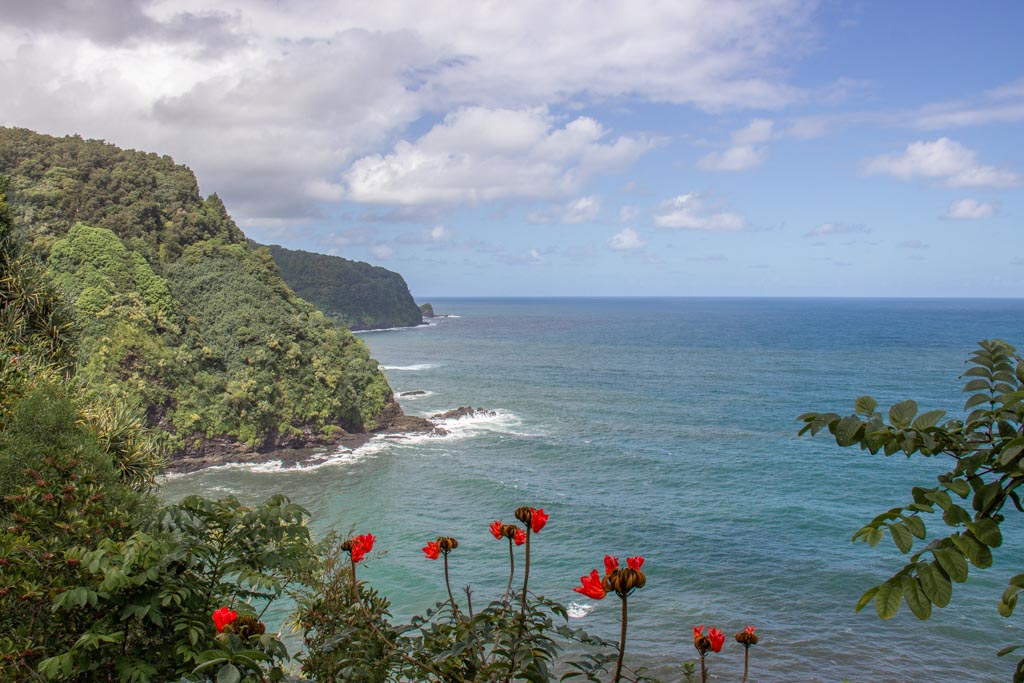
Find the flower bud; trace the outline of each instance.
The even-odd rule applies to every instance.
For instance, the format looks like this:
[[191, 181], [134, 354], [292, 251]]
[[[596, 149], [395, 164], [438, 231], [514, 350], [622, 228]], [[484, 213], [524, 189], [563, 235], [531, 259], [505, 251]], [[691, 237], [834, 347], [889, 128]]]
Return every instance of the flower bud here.
[[519, 528], [512, 524], [502, 524], [499, 529], [499, 535], [502, 537], [513, 539], [515, 536], [518, 529]]
[[437, 540], [438, 547], [440, 551], [446, 554], [450, 553], [453, 550], [458, 547], [458, 541], [452, 537], [439, 537]]
[[641, 570], [630, 568], [619, 568], [612, 571], [606, 575], [602, 583], [603, 588], [608, 592], [614, 592], [621, 597], [625, 597], [637, 588], [643, 587], [646, 582], [646, 578]]
[[523, 506], [516, 509], [514, 515], [518, 520], [528, 527], [531, 525], [533, 513], [533, 508], [525, 506]]

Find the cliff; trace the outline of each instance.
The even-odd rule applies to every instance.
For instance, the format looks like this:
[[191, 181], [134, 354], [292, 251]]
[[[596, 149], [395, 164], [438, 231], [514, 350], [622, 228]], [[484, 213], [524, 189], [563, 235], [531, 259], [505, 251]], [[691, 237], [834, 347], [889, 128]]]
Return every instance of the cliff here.
[[270, 244], [269, 250], [280, 270], [282, 277], [298, 296], [310, 302], [339, 323], [353, 330], [376, 329], [422, 325], [422, 315], [401, 275], [384, 268], [335, 256], [288, 249]]
[[101, 141], [40, 135], [27, 130], [0, 128], [0, 170], [17, 240], [46, 271], [69, 304], [78, 351], [78, 374], [83, 390], [99, 400], [116, 398], [143, 406], [149, 425], [160, 428], [171, 456], [200, 455], [211, 450], [257, 450], [314, 443], [380, 428], [395, 415], [391, 389], [363, 342], [296, 295], [283, 279], [268, 249], [251, 247], [216, 195], [201, 196], [194, 173], [165, 156], [121, 149]]

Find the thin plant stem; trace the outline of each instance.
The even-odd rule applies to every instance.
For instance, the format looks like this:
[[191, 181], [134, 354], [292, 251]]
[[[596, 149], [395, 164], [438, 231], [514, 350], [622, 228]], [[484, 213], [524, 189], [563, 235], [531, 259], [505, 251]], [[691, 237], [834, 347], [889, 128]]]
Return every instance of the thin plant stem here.
[[502, 599], [503, 603], [507, 601], [511, 592], [511, 588], [514, 576], [514, 562], [513, 539], [509, 538], [508, 540], [509, 546], [510, 569], [508, 582], [505, 593]]
[[350, 558], [352, 586], [356, 602], [359, 606], [370, 627], [384, 642], [397, 655], [404, 660], [433, 674], [441, 679], [445, 678], [441, 672], [423, 662], [417, 660], [409, 656], [405, 653], [381, 631], [374, 622], [368, 610], [362, 600], [358, 587], [356, 576], [356, 562]]
[[531, 545], [531, 527], [527, 525], [526, 532], [525, 548], [524, 571], [524, 576], [521, 600], [521, 616], [525, 617], [526, 606], [527, 602], [527, 592], [530, 569]]
[[701, 673], [701, 683], [707, 683], [707, 673], [705, 661], [705, 654], [702, 650], [700, 653]]
[[453, 612], [453, 620], [457, 620], [459, 615], [459, 611], [452, 592], [450, 584], [449, 572], [448, 553], [444, 552], [444, 564], [445, 582]]
[[748, 675], [749, 653], [750, 649], [749, 645], [745, 644], [744, 665], [743, 677], [742, 678], [741, 683], [746, 683]]
[[619, 650], [617, 662], [613, 683], [617, 683], [620, 681], [626, 642], [628, 620], [627, 595], [621, 595], [621, 622]]

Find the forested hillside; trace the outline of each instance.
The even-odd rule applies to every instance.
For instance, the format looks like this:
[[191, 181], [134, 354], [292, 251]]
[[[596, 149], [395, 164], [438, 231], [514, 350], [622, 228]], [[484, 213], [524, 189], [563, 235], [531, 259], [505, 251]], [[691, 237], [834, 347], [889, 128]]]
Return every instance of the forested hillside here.
[[362, 342], [291, 291], [266, 248], [252, 248], [215, 194], [203, 199], [192, 171], [165, 156], [120, 149], [110, 144], [73, 137], [56, 138], [21, 129], [0, 129], [0, 171], [11, 212], [14, 236], [36, 262], [45, 264], [49, 277], [70, 303], [68, 334], [77, 335], [81, 385], [99, 398], [141, 406], [151, 426], [159, 426], [169, 453], [195, 453], [240, 442], [254, 448], [317, 441], [341, 430], [361, 432], [375, 427], [379, 416], [392, 409], [392, 391]]
[[299, 296], [315, 305], [338, 322], [354, 330], [415, 326], [422, 323], [422, 314], [409, 291], [407, 284], [400, 274], [380, 267], [339, 257], [283, 248], [277, 245], [269, 245], [269, 250], [280, 269], [282, 277]]

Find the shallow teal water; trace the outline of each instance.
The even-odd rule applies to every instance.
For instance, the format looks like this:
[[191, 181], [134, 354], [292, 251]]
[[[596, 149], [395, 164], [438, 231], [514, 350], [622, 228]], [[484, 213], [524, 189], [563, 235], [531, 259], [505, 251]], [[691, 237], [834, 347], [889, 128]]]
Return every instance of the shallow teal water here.
[[449, 423], [450, 437], [376, 441], [353, 453], [331, 454], [322, 466], [287, 472], [273, 465], [216, 469], [167, 481], [165, 496], [234, 494], [253, 502], [281, 490], [312, 511], [318, 531], [330, 527], [376, 533], [384, 556], [367, 564], [361, 575], [389, 595], [400, 618], [422, 610], [444, 597], [440, 564], [425, 560], [418, 548], [439, 534], [456, 536], [461, 544], [453, 558], [453, 582], [473, 585], [476, 602], [498, 596], [505, 582], [506, 548], [490, 536], [486, 526], [524, 504], [546, 509], [552, 520], [536, 539], [531, 587], [575, 607], [575, 623], [610, 638], [617, 637], [617, 600], [591, 601], [572, 592], [579, 576], [600, 565], [604, 554], [645, 555], [648, 584], [631, 599], [630, 656], [667, 680], [678, 679], [677, 663], [694, 655], [689, 627], [700, 622], [721, 627], [730, 635], [725, 651], [710, 662], [720, 680], [739, 680], [743, 651], [730, 637], [748, 623], [757, 625], [763, 641], [753, 652], [753, 681], [1008, 681], [1014, 663], [994, 656], [999, 647], [1024, 640], [1018, 619], [1002, 620], [994, 606], [1007, 579], [1024, 565], [1018, 519], [1007, 523], [1008, 542], [989, 571], [972, 570], [970, 585], [957, 587], [953, 607], [936, 611], [930, 622], [919, 622], [905, 609], [890, 623], [852, 609], [862, 591], [903, 566], [889, 541], [874, 549], [848, 541], [853, 532], [877, 513], [907, 501], [912, 484], [930, 485], [945, 463], [840, 450], [826, 437], [797, 439], [796, 415], [813, 410], [851, 412], [854, 397], [869, 392], [884, 406], [906, 398], [959, 414], [962, 363], [979, 339], [998, 337], [1024, 345], [1024, 301], [632, 299], [449, 300], [433, 300], [435, 311], [459, 315], [422, 328], [363, 334], [396, 391], [425, 390], [429, 395], [401, 399], [407, 413], [425, 415], [468, 404], [498, 411], [495, 418]]

